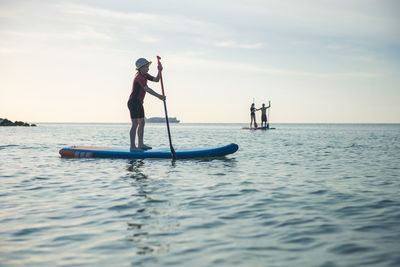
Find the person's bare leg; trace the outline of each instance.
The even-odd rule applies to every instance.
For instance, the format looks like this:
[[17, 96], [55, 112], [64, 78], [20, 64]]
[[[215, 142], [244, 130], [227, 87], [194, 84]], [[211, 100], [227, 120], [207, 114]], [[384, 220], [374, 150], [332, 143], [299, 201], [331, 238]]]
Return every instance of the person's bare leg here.
[[143, 118], [139, 119], [138, 120], [138, 148], [143, 149], [151, 149], [152, 147], [145, 145], [143, 141], [144, 137], [144, 133], [145, 119]]
[[135, 141], [137, 126], [138, 128], [139, 120], [141, 119], [132, 119], [132, 124], [130, 132], [130, 151], [141, 151], [143, 150], [138, 147], [136, 147]]

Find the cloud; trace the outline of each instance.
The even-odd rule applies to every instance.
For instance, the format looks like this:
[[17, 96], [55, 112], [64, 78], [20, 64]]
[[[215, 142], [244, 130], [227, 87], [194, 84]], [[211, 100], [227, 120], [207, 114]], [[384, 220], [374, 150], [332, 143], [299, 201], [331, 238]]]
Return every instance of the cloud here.
[[128, 20], [133, 22], [142, 23], [151, 23], [158, 20], [159, 16], [154, 14], [146, 13], [139, 13], [119, 12], [101, 8], [92, 7], [85, 5], [68, 3], [59, 4], [64, 13], [69, 14], [77, 15], [80, 17], [84, 17], [88, 18], [93, 17], [100, 19], [119, 20], [123, 20], [127, 21]]
[[370, 37], [379, 36], [398, 40], [399, 36], [392, 36], [397, 31], [400, 21], [400, 17], [390, 10], [399, 8], [394, 6], [395, 1], [366, 1], [362, 0], [346, 1], [330, 1], [310, 0], [305, 2], [293, 0], [273, 1], [263, 1], [262, 3], [250, 0], [244, 12], [251, 14], [253, 18], [262, 24], [261, 29], [267, 29], [276, 30], [282, 33], [302, 33], [308, 35], [331, 36]]
[[92, 26], [86, 25], [85, 25], [78, 27], [78, 28], [73, 34], [63, 35], [59, 35], [64, 38], [73, 39], [79, 39], [83, 40], [85, 39], [101, 41], [111, 41], [115, 39], [109, 34], [99, 31], [95, 28]]
[[213, 46], [220, 47], [237, 48], [246, 49], [257, 49], [262, 47], [263, 45], [264, 44], [260, 42], [254, 43], [239, 43], [235, 41], [221, 41], [213, 43], [215, 45]]
[[351, 71], [345, 72], [317, 72], [293, 70], [258, 64], [248, 64], [240, 62], [229, 62], [214, 60], [210, 60], [202, 58], [196, 57], [191, 57], [187, 55], [183, 57], [178, 55], [170, 59], [170, 64], [180, 66], [184, 65], [189, 66], [204, 68], [210, 70], [214, 69], [219, 72], [223, 71], [227, 71], [230, 73], [234, 72], [253, 73], [258, 73], [271, 75], [284, 76], [300, 76], [307, 77], [330, 78], [347, 78], [351, 77], [356, 78], [378, 78], [383, 77], [383, 73], [371, 72], [355, 72]]
[[[119, 30], [127, 33], [131, 33], [137, 36], [139, 41], [148, 42], [156, 42], [160, 39], [156, 34], [165, 34], [169, 32], [172, 32], [176, 34], [197, 35], [202, 35], [211, 29], [215, 32], [219, 27], [214, 24], [181, 16], [172, 15], [172, 16], [151, 13], [135, 12], [128, 12], [114, 11], [101, 8], [97, 8], [84, 5], [73, 4], [67, 3], [68, 4], [63, 4], [61, 8], [65, 14], [70, 15], [70, 19], [78, 17], [78, 20], [83, 23], [91, 25], [95, 23], [102, 28], [108, 28], [113, 26], [117, 26]], [[222, 27], [216, 34], [223, 32]]]
[[[87, 25], [91, 25], [95, 22], [101, 22], [97, 27], [104, 30], [116, 26], [121, 34], [131, 34], [135, 36], [138, 41], [146, 43], [154, 43], [161, 42], [161, 38], [168, 39], [172, 34], [175, 38], [174, 41], [182, 40], [215, 47], [227, 47], [243, 49], [258, 49], [264, 45], [260, 42], [239, 42], [231, 39], [238, 34], [219, 23], [214, 23], [209, 20], [194, 19], [184, 16], [175, 14], [169, 15], [164, 15], [156, 13], [133, 12], [127, 12], [115, 11], [83, 5], [67, 3], [62, 5], [60, 9], [76, 21], [76, 15], [80, 22]], [[221, 39], [227, 39], [222, 42]]]
[[4, 47], [0, 47], [0, 54], [20, 54], [25, 52], [26, 51], [20, 48], [16, 48]]

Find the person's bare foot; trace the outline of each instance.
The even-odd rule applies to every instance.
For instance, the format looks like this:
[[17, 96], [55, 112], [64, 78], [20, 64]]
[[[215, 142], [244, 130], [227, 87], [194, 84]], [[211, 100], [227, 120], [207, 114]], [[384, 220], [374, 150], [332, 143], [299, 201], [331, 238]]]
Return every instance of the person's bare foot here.
[[143, 149], [135, 147], [131, 147], [130, 150], [130, 152], [142, 152], [143, 150]]
[[144, 150], [148, 150], [153, 148], [144, 144], [142, 145], [140, 145], [139, 148]]

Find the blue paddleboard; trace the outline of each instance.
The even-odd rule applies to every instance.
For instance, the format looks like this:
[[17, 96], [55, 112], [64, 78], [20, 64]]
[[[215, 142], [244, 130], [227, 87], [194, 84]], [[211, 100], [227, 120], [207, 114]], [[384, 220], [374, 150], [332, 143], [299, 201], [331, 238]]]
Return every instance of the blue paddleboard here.
[[[155, 158], [172, 158], [170, 148], [154, 149], [138, 152], [130, 152], [129, 148], [113, 147], [97, 147], [75, 146], [62, 148], [59, 152], [62, 157], [75, 158], [127, 158], [132, 159]], [[234, 153], [239, 149], [238, 145], [233, 143], [225, 146], [212, 148], [192, 149], [182, 149], [176, 148], [175, 150], [177, 159], [199, 158], [210, 157], [219, 157]]]

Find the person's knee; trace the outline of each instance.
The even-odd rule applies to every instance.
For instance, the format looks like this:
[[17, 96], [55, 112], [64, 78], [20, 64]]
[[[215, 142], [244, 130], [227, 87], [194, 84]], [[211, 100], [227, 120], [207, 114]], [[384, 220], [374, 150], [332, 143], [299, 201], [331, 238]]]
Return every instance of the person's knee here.
[[138, 120], [137, 124], [138, 122], [138, 127], [142, 128], [142, 126], [143, 128], [145, 124], [145, 120], [143, 119], [138, 119]]
[[131, 120], [132, 124], [132, 127], [136, 128], [139, 124], [139, 120], [137, 119], [133, 119]]

